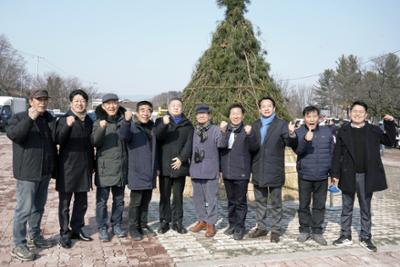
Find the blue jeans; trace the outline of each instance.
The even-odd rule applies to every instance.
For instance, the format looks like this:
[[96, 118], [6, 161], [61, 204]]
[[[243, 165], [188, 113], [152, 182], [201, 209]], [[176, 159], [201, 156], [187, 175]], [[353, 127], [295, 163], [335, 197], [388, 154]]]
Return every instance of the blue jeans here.
[[113, 186], [109, 187], [97, 187], [96, 196], [96, 220], [98, 225], [98, 229], [107, 228], [108, 217], [107, 206], [107, 202], [111, 190], [113, 197], [112, 207], [111, 222], [112, 226], [118, 225], [122, 225], [122, 218], [124, 206], [124, 190], [125, 186], [119, 187], [121, 186]]
[[29, 228], [29, 237], [32, 239], [37, 239], [40, 235], [40, 227], [41, 221], [44, 211], [44, 207], [46, 203], [48, 194], [48, 189], [50, 177], [39, 182], [16, 180], [16, 206], [13, 221], [13, 239], [15, 246], [20, 246], [26, 244], [27, 224]]

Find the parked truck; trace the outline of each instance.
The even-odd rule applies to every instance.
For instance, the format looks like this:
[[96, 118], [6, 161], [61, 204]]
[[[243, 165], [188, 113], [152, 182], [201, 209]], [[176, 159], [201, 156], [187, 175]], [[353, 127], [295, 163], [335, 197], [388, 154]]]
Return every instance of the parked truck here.
[[24, 98], [15, 97], [7, 96], [0, 96], [0, 131], [4, 131], [9, 119], [11, 118], [11, 116], [17, 113], [22, 112], [27, 110], [27, 106], [26, 99]]

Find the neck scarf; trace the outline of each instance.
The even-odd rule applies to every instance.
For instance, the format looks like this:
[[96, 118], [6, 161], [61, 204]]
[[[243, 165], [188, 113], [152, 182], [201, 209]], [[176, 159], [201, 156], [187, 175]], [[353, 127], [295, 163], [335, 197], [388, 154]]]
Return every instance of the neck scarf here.
[[195, 133], [200, 137], [200, 141], [203, 142], [205, 142], [206, 141], [208, 137], [207, 132], [211, 126], [210, 122], [204, 123], [206, 124], [200, 125], [201, 124], [196, 125], [195, 129]]
[[274, 119], [275, 117], [275, 113], [274, 113], [269, 117], [265, 117], [261, 116], [261, 119], [262, 127], [260, 128], [261, 144], [263, 144], [266, 136], [267, 134], [268, 129], [270, 125]]

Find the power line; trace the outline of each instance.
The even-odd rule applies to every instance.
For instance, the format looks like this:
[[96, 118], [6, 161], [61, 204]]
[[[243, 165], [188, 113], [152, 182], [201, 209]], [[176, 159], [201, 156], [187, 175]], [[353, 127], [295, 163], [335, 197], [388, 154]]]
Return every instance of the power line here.
[[[298, 80], [302, 80], [318, 76], [321, 74], [319, 73], [317, 74], [312, 74], [304, 76], [293, 78], [285, 79], [281, 79], [277, 81], [279, 82], [286, 82]], [[386, 56], [390, 54], [396, 54], [400, 52], [400, 50], [398, 50], [396, 51], [387, 53], [383, 55], [379, 56], [377, 56], [366, 61], [362, 62], [359, 63], [360, 66], [366, 65], [366, 64], [375, 60]]]

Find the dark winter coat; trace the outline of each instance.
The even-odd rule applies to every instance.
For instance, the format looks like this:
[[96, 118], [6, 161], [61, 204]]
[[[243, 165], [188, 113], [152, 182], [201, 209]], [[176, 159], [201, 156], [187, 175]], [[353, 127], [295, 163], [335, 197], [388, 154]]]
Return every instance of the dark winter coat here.
[[262, 125], [260, 118], [253, 123], [252, 130], [256, 135], [259, 148], [253, 156], [252, 169], [252, 183], [260, 187], [281, 187], [285, 182], [285, 146], [295, 147], [297, 143], [297, 138], [290, 138], [288, 132], [288, 123], [276, 116], [273, 120], [269, 127], [263, 144], [261, 144], [261, 140], [260, 129]]
[[[215, 125], [211, 125], [207, 132], [208, 138], [203, 142], [201, 142], [200, 138], [195, 132], [193, 135], [192, 154], [190, 168], [190, 175], [192, 179], [215, 179], [219, 177], [220, 162], [219, 157], [219, 152], [218, 147], [222, 147], [222, 135], [220, 129]], [[203, 153], [204, 150], [204, 157], [202, 161], [196, 163], [195, 158], [195, 153], [198, 152]]]
[[[60, 145], [58, 159], [58, 165], [56, 179], [56, 190], [62, 192], [88, 192], [92, 187], [92, 177], [94, 166], [94, 150], [90, 140], [93, 122], [87, 114], [85, 120], [81, 121], [70, 109], [65, 115], [58, 120], [56, 130], [56, 142]], [[75, 121], [70, 128], [67, 124], [65, 119], [69, 116], [75, 116]]]
[[[99, 187], [120, 186], [124, 186], [127, 181], [127, 152], [125, 142], [120, 139], [117, 133], [118, 124], [124, 119], [125, 108], [120, 107], [115, 117], [110, 118], [100, 104], [95, 110], [97, 119], [93, 125], [91, 140], [92, 145], [96, 148], [96, 165], [95, 184]], [[102, 120], [106, 120], [108, 124], [106, 129], [101, 128], [99, 122]]]
[[144, 127], [138, 123], [124, 121], [121, 121], [118, 133], [121, 139], [125, 141], [127, 146], [129, 163], [128, 164], [128, 188], [132, 190], [146, 190], [156, 188], [157, 166], [158, 168], [157, 159], [157, 149], [156, 139], [154, 131], [154, 123], [149, 120], [149, 127], [151, 127], [151, 137], [146, 133]]
[[234, 133], [235, 137], [233, 145], [231, 149], [228, 149], [228, 145], [230, 136], [233, 130], [231, 125], [228, 125], [226, 132], [222, 138], [223, 144], [223, 148], [220, 150], [221, 154], [221, 171], [224, 179], [235, 180], [249, 180], [250, 176], [251, 168], [251, 153], [256, 151], [258, 149], [258, 145], [255, 132], [251, 131], [250, 135], [247, 135], [244, 130], [243, 123], [238, 130]]
[[330, 127], [326, 126], [317, 126], [313, 134], [313, 138], [310, 142], [305, 140], [305, 136], [308, 131], [307, 125], [302, 125], [296, 132], [298, 143], [297, 148], [294, 150], [297, 155], [297, 170], [299, 178], [310, 181], [321, 181], [327, 179], [330, 171], [334, 146], [334, 136]]
[[[366, 127], [366, 158], [365, 189], [367, 193], [384, 190], [387, 188], [386, 177], [380, 154], [380, 143], [391, 147], [395, 142], [396, 131], [394, 122], [390, 122], [384, 121], [385, 134], [378, 126], [371, 125], [367, 121], [364, 127]], [[339, 179], [339, 187], [343, 192], [350, 193], [356, 192], [356, 188], [355, 155], [351, 133], [351, 123], [344, 125], [338, 131], [332, 164], [332, 177]]]
[[[46, 112], [34, 121], [28, 115], [28, 110], [14, 115], [10, 120], [7, 129], [7, 135], [13, 142], [13, 171], [15, 179], [31, 181], [41, 181], [50, 177], [54, 173], [56, 165], [56, 146], [54, 141], [55, 129], [55, 119], [50, 113]], [[43, 135], [38, 126], [38, 120], [42, 120], [47, 133]]]
[[[178, 125], [171, 119], [169, 124], [165, 125], [162, 118], [157, 119], [155, 131], [160, 151], [160, 165], [161, 176], [180, 177], [189, 175], [190, 160], [192, 151], [193, 125], [184, 115], [181, 121]], [[178, 157], [182, 163], [181, 167], [177, 170], [171, 169], [172, 159]]]

